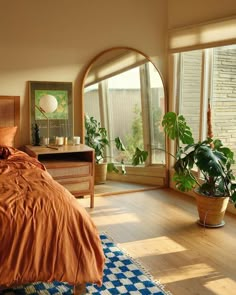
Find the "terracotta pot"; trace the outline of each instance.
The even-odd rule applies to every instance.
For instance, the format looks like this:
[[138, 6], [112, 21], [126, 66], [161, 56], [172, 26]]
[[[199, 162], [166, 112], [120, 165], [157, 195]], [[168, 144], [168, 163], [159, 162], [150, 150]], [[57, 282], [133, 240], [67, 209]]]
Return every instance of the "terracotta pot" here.
[[223, 220], [227, 206], [229, 201], [229, 197], [209, 197], [201, 194], [197, 192], [195, 192], [199, 217], [199, 219], [198, 223], [206, 227], [220, 227], [224, 225], [225, 223]]
[[102, 184], [106, 182], [107, 174], [107, 163], [98, 163], [100, 164], [95, 164], [95, 184]]

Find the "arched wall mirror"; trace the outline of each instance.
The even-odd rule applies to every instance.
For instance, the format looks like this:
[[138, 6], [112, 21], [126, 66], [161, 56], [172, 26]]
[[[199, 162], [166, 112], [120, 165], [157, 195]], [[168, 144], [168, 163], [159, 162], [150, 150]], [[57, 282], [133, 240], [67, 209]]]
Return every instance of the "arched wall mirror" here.
[[[163, 150], [165, 149], [165, 137], [161, 126], [161, 122], [165, 109], [166, 102], [164, 86], [161, 76], [156, 68], [147, 56], [136, 50], [123, 47], [125, 48], [113, 48], [105, 51], [96, 56], [87, 69], [84, 79], [84, 87], [83, 92], [84, 104], [84, 114], [93, 117], [101, 123], [101, 125], [107, 129], [111, 141], [118, 136], [121, 138], [127, 150], [125, 158], [126, 164], [130, 164], [132, 153], [136, 147], [147, 150], [149, 154], [148, 159], [144, 165], [140, 169], [145, 170], [145, 177], [135, 168], [130, 167], [129, 176], [125, 181], [128, 179], [132, 180], [130, 175], [142, 177], [142, 181], [146, 181], [155, 184], [166, 184], [166, 173], [165, 168], [166, 156]], [[111, 147], [109, 153], [115, 161], [119, 162], [121, 155]], [[159, 168], [158, 172], [154, 172], [154, 168]], [[163, 173], [159, 172], [161, 168]], [[156, 179], [150, 180], [155, 177]]]

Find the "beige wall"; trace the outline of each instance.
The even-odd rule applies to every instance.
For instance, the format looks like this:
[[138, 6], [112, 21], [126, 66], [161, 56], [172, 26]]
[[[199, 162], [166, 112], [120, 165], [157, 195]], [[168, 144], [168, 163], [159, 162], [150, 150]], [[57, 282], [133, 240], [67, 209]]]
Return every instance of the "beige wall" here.
[[184, 26], [191, 25], [203, 22], [207, 22], [219, 18], [229, 17], [235, 15], [236, 15], [236, 0], [168, 0], [168, 28], [174, 28]]
[[138, 49], [148, 55], [160, 70], [162, 75], [166, 77], [166, 53], [167, 5], [167, 0], [91, 0], [49, 0], [34, 1], [30, 0], [12, 1], [0, 0], [0, 95], [19, 95], [21, 99], [21, 144], [27, 144], [29, 140], [29, 110], [28, 81], [72, 81], [74, 85], [75, 133], [81, 134], [80, 90], [83, 73], [93, 56], [108, 48], [118, 46], [126, 46]]

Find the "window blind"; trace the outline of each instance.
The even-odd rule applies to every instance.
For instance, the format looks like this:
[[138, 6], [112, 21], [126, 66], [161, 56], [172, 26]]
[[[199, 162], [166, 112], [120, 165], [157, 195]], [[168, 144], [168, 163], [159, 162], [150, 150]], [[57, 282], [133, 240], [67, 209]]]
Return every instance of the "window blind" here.
[[86, 78], [85, 82], [85, 86], [88, 86], [118, 74], [135, 67], [140, 65], [148, 61], [146, 57], [143, 55], [137, 52], [131, 51], [127, 52], [112, 58], [107, 61], [104, 61], [101, 65], [100, 61], [96, 66], [96, 62], [93, 66], [89, 72]]
[[228, 45], [236, 43], [236, 15], [234, 17], [223, 19], [208, 23], [202, 23], [194, 26], [188, 27], [184, 27], [176, 29], [170, 30], [168, 38], [169, 42], [169, 52], [171, 53], [180, 52], [197, 49], [203, 48], [207, 48], [219, 46]]

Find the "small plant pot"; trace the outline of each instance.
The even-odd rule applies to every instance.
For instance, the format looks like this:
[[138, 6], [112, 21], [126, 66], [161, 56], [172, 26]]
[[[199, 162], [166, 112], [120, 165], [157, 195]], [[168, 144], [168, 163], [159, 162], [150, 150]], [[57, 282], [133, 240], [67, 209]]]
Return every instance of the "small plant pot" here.
[[223, 220], [227, 206], [229, 201], [229, 197], [211, 197], [203, 195], [197, 192], [195, 192], [196, 199], [199, 217], [198, 223], [203, 226], [206, 227], [220, 227], [224, 225], [225, 223]]
[[107, 174], [107, 163], [98, 163], [100, 164], [95, 164], [95, 184], [102, 184], [106, 182]]

